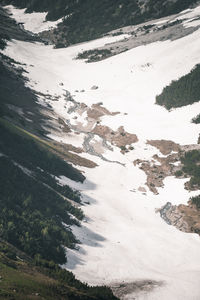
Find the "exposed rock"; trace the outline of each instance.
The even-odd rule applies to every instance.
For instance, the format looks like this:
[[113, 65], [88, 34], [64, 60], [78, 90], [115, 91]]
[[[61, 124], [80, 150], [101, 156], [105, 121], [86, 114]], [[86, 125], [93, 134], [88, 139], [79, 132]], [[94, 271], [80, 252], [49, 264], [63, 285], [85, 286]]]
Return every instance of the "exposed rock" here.
[[160, 209], [157, 211], [159, 211], [161, 216], [169, 225], [173, 225], [174, 226], [178, 229], [184, 232], [191, 233], [198, 233], [200, 236], [200, 210], [194, 205], [189, 201], [188, 205], [189, 206], [185, 205], [174, 206], [169, 202]]
[[131, 134], [125, 131], [123, 126], [119, 127], [117, 131], [113, 131], [107, 126], [100, 125], [96, 125], [92, 132], [104, 138], [108, 141], [113, 145], [115, 145], [118, 147], [124, 147], [127, 145], [131, 145], [132, 143], [136, 143], [138, 140], [137, 136], [135, 134]]
[[[154, 194], [158, 194], [158, 192], [157, 188], [163, 186], [163, 180], [168, 176], [174, 175], [176, 171], [180, 169], [180, 167], [175, 166], [173, 163], [177, 162], [179, 159], [179, 154], [174, 153], [166, 157], [159, 157], [158, 155], [154, 155], [152, 160], [151, 161], [147, 161], [138, 159], [134, 161], [134, 165], [139, 165], [140, 169], [144, 171], [146, 173], [147, 177], [147, 181], [146, 183], [148, 187]], [[159, 162], [160, 164], [157, 163]]]
[[[181, 170], [183, 165], [181, 163], [181, 156], [186, 152], [193, 150], [200, 150], [200, 144], [189, 145], [185, 145], [181, 146], [177, 144], [172, 141], [164, 140], [154, 140], [146, 142], [149, 144], [159, 149], [159, 151], [166, 157], [160, 157], [158, 154], [154, 155], [150, 161], [142, 160], [138, 159], [134, 161], [134, 165], [139, 165], [140, 169], [146, 173], [147, 177], [147, 181], [146, 183], [149, 188], [154, 194], [158, 194], [157, 187], [163, 187], [163, 180], [168, 176], [172, 176], [176, 175], [176, 172]], [[185, 183], [185, 188], [189, 190], [197, 190], [199, 189], [198, 185], [191, 187], [189, 181]], [[178, 178], [185, 178], [189, 176], [183, 173]], [[177, 153], [169, 154], [173, 152]], [[177, 166], [177, 161], [179, 163]]]
[[[60, 117], [58, 119], [59, 124], [63, 127], [59, 127], [66, 133], [70, 133], [69, 132], [90, 134], [97, 135], [104, 140], [100, 143], [95, 142], [94, 146], [97, 154], [103, 154], [105, 148], [111, 150], [112, 149], [107, 142], [120, 148], [123, 154], [134, 149], [131, 145], [139, 140], [135, 134], [127, 133], [122, 125], [117, 129], [119, 130], [113, 131], [110, 127], [101, 125], [101, 117], [105, 116], [109, 116], [113, 117], [121, 112], [111, 112], [103, 106], [103, 103], [101, 102], [94, 104], [90, 107], [83, 103], [76, 102], [70, 92], [66, 91], [65, 98], [69, 105], [68, 112], [70, 114], [74, 113], [73, 120], [76, 120], [75, 124], [72, 125], [69, 120], [65, 121]], [[84, 119], [84, 123], [80, 121], [78, 115], [83, 116], [83, 114], [87, 114]], [[92, 137], [89, 142], [92, 142]], [[130, 146], [127, 149], [126, 146]]]

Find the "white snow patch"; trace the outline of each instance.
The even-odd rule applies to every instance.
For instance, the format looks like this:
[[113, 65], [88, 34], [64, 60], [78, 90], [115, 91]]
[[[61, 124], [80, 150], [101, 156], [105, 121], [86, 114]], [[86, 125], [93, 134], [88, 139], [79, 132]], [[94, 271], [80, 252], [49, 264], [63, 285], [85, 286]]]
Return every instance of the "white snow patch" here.
[[179, 19], [190, 19], [195, 17], [199, 17], [200, 15], [200, 5], [198, 6], [193, 9], [189, 9], [182, 12], [178, 18]]
[[74, 147], [78, 147], [82, 148], [82, 147], [84, 140], [84, 134], [76, 134], [78, 135], [65, 133], [58, 134], [60, 133], [54, 134], [50, 133], [50, 134], [46, 135], [53, 140], [66, 144], [70, 144], [74, 146]]
[[195, 20], [191, 22], [185, 22], [184, 25], [186, 28], [193, 27], [195, 27], [200, 26], [200, 20]]
[[178, 161], [171, 164], [175, 165], [173, 166], [180, 166], [180, 161]]
[[47, 30], [49, 30], [57, 26], [57, 24], [61, 22], [63, 20], [61, 19], [60, 19], [56, 21], [47, 21], [45, 20], [47, 13], [47, 12], [40, 13], [42, 12], [25, 13], [25, 10], [27, 9], [21, 9], [13, 7], [15, 6], [9, 5], [4, 8], [7, 8], [12, 15], [12, 16], [18, 23], [22, 23], [25, 29], [29, 31], [34, 33], [38, 33]]
[[189, 191], [184, 188], [184, 184], [189, 180], [187, 179], [179, 179], [172, 176], [165, 178], [164, 183], [164, 188], [158, 188], [159, 195], [157, 197], [162, 201], [166, 202], [170, 202], [174, 205], [185, 204], [187, 205], [188, 202], [190, 197], [196, 196], [199, 195], [199, 191]]

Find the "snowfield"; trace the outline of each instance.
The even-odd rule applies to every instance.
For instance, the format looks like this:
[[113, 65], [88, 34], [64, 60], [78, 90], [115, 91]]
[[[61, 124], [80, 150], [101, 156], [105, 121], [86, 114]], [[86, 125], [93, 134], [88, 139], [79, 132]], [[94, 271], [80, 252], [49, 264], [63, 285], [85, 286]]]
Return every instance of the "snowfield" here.
[[[123, 125], [128, 132], [138, 135], [139, 142], [133, 145], [135, 149], [126, 155], [122, 155], [117, 147], [113, 147], [114, 151], [107, 150], [104, 155], [108, 159], [122, 163], [110, 163], [85, 153], [80, 155], [96, 162], [99, 166], [93, 169], [81, 168], [87, 178], [83, 184], [77, 183], [63, 177], [59, 179], [62, 184], [67, 184], [82, 191], [84, 205], [83, 209], [86, 217], [82, 227], [73, 226], [73, 232], [82, 243], [79, 250], [67, 250], [68, 256], [68, 262], [65, 267], [73, 271], [78, 278], [91, 284], [111, 284], [141, 280], [156, 280], [160, 285], [151, 292], [139, 292], [123, 299], [152, 300], [200, 300], [200, 261], [199, 256], [200, 240], [198, 235], [180, 232], [176, 228], [165, 223], [155, 211], [168, 202], [177, 205], [182, 203], [186, 204], [189, 198], [199, 192], [189, 192], [184, 189], [185, 179], [177, 179], [170, 177], [164, 180], [165, 187], [159, 189], [159, 195], [152, 194], [145, 185], [146, 179], [145, 173], [132, 163], [136, 159], [151, 159], [154, 154], [162, 155], [157, 149], [146, 144], [146, 140], [155, 139], [166, 139], [182, 144], [196, 144], [199, 134], [200, 126], [192, 123], [191, 119], [200, 112], [200, 102], [168, 112], [165, 108], [155, 105], [155, 98], [166, 85], [186, 74], [200, 61], [200, 28], [194, 33], [177, 40], [152, 43], [145, 46], [141, 46], [99, 62], [88, 64], [81, 60], [74, 60], [78, 53], [87, 50], [96, 48], [110, 42], [124, 38], [124, 36], [106, 37], [96, 40], [64, 49], [57, 49], [37, 43], [32, 43], [17, 41], [10, 41], [3, 53], [26, 65], [27, 75], [30, 80], [27, 84], [37, 91], [54, 96], [60, 96], [58, 101], [49, 101], [55, 112], [69, 121], [71, 116], [67, 114], [65, 95], [67, 90], [72, 94], [76, 101], [82, 102], [90, 106], [95, 103], [102, 102], [104, 107], [113, 112], [120, 111], [117, 116], [103, 116], [102, 124], [110, 126], [114, 130]], [[83, 139], [82, 134], [76, 140], [50, 135], [53, 139], [67, 143], [71, 143], [76, 146], [81, 146]], [[194, 19], [194, 13], [191, 9], [186, 15]], [[143, 193], [137, 189], [144, 186], [148, 192]], [[95, 91], [90, 88], [95, 85], [99, 87]], [[14, 17], [18, 18], [12, 9]], [[194, 11], [199, 12], [199, 8]]]
[[[181, 144], [185, 144], [196, 143], [199, 135], [199, 125], [191, 123], [191, 119], [200, 111], [200, 103], [198, 103], [169, 112], [165, 108], [155, 105], [155, 96], [161, 93], [162, 89], [171, 82], [190, 72], [195, 65], [200, 62], [200, 57], [199, 53], [200, 47], [199, 39], [200, 29], [192, 34], [175, 41], [158, 42], [138, 47], [100, 62], [87, 64], [83, 61], [74, 59], [79, 52], [97, 47], [106, 43], [110, 40], [113, 41], [122, 36], [114, 37], [108, 37], [80, 45], [71, 47], [64, 49], [54, 49], [50, 46], [17, 41], [10, 42], [3, 53], [19, 61], [27, 64], [26, 68], [29, 73], [30, 84], [35, 90], [53, 95], [61, 95], [60, 104], [56, 102], [52, 104], [56, 112], [61, 114], [66, 118], [66, 112], [64, 108], [65, 103], [62, 99], [66, 89], [75, 95], [75, 100], [90, 105], [94, 103], [103, 102], [104, 106], [111, 111], [118, 111], [124, 113], [128, 113], [128, 115], [118, 115], [113, 118], [105, 117], [104, 124], [109, 126], [115, 130], [121, 123], [127, 131], [137, 134], [140, 138], [147, 139], [170, 139]], [[100, 88], [96, 90], [91, 90], [92, 85], [96, 85]], [[84, 90], [84, 93], [77, 93], [76, 90]], [[63, 83], [62, 87], [59, 83]]]
[[9, 10], [9, 12], [18, 23], [22, 23], [24, 27], [24, 29], [34, 33], [38, 33], [43, 31], [51, 29], [57, 26], [57, 24], [61, 22], [63, 20], [61, 19], [60, 19], [56, 21], [45, 21], [47, 13], [34, 12], [32, 13], [25, 13], [25, 10], [27, 9], [18, 9], [11, 5], [4, 7]]
[[[199, 299], [200, 289], [198, 284], [200, 273], [199, 253], [200, 241], [197, 235], [183, 233], [165, 223], [154, 210], [169, 201], [175, 204], [186, 201], [189, 196], [183, 187], [183, 182], [179, 180], [168, 182], [159, 196], [154, 196], [150, 193], [143, 195], [137, 190], [140, 185], [144, 186], [145, 176], [143, 172], [136, 167], [133, 168], [131, 163], [127, 163], [126, 168], [115, 164], [112, 165], [98, 161], [99, 167], [92, 170], [86, 170], [87, 181], [82, 185], [73, 186], [83, 190], [84, 201], [92, 204], [85, 206], [84, 211], [87, 217], [86, 221], [81, 228], [74, 227], [73, 231], [82, 243], [79, 251], [68, 250], [68, 261], [67, 268], [71, 270], [81, 279], [93, 284], [109, 284], [139, 280], [151, 279], [163, 282], [163, 285], [152, 293], [144, 295], [137, 295], [137, 299]], [[66, 183], [70, 183], [67, 179]]]

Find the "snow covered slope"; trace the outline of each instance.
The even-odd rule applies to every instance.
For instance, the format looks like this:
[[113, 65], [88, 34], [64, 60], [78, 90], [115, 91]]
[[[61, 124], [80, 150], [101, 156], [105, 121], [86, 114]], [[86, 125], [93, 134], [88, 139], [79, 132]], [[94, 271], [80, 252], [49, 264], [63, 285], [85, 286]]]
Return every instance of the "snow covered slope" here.
[[47, 21], [45, 20], [47, 13], [34, 12], [29, 14], [25, 13], [25, 9], [18, 9], [11, 5], [6, 6], [4, 7], [9, 10], [9, 12], [14, 18], [17, 22], [23, 24], [24, 28], [29, 31], [34, 33], [38, 33], [43, 31], [52, 29], [52, 28], [56, 27], [57, 24], [63, 20], [61, 19], [60, 19], [56, 21]]
[[[155, 42], [140, 46], [102, 61], [89, 64], [75, 59], [78, 53], [87, 50], [95, 49], [109, 43], [127, 38], [129, 34], [103, 38], [64, 49], [56, 49], [42, 44], [14, 41], [9, 42], [3, 53], [26, 65], [28, 85], [40, 93], [39, 100], [45, 105], [50, 104], [57, 116], [61, 117], [75, 131], [63, 134], [61, 140], [73, 143], [71, 136], [75, 137], [79, 134], [78, 143], [85, 151], [82, 156], [94, 160], [99, 167], [89, 169], [81, 167], [87, 178], [83, 184], [77, 184], [65, 178], [59, 180], [82, 191], [86, 219], [81, 228], [73, 227], [73, 231], [82, 243], [79, 250], [68, 250], [68, 262], [66, 267], [74, 272], [78, 278], [92, 284], [124, 284], [146, 280], [155, 281], [153, 289], [132, 291], [122, 299], [200, 300], [200, 262], [199, 258], [200, 240], [198, 235], [184, 233], [165, 223], [155, 211], [169, 201], [173, 204], [187, 203], [190, 196], [198, 194], [198, 191], [188, 193], [184, 188], [185, 179], [176, 179], [172, 176], [165, 179], [163, 188], [159, 188], [159, 195], [152, 194], [146, 186], [146, 174], [133, 163], [136, 159], [152, 160], [155, 153], [163, 157], [157, 148], [146, 144], [146, 140], [171, 140], [182, 145], [197, 143], [200, 126], [190, 122], [200, 109], [200, 103], [169, 111], [155, 104], [155, 97], [172, 81], [190, 72], [193, 67], [200, 62], [200, 30], [195, 22], [196, 31], [179, 39]], [[138, 141], [131, 143], [133, 149], [123, 155], [116, 143], [111, 143], [107, 137], [97, 133], [94, 129], [99, 123], [110, 128], [114, 133], [121, 125], [128, 133], [137, 135]], [[97, 141], [102, 140], [102, 157], [88, 151], [88, 136]], [[101, 117], [91, 117], [91, 108], [101, 102], [107, 110]], [[199, 8], [188, 16], [188, 20], [198, 16]], [[113, 115], [109, 112], [119, 112]]]

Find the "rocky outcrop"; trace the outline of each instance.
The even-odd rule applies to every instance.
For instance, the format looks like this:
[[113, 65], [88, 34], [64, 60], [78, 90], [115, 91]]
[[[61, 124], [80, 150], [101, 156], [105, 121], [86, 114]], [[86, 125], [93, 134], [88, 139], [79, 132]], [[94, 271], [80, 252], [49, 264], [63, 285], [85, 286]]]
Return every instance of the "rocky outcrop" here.
[[134, 134], [129, 133], [125, 131], [123, 126], [121, 126], [115, 131], [114, 131], [110, 128], [107, 126], [105, 126], [97, 124], [93, 130], [91, 131], [94, 133], [104, 138], [113, 145], [117, 146], [118, 147], [125, 151], [125, 147], [128, 145], [131, 145], [132, 143], [136, 143], [138, 140], [137, 136]]
[[184, 232], [191, 233], [198, 233], [200, 236], [200, 210], [193, 204], [189, 201], [188, 205], [182, 205], [182, 204], [178, 206], [173, 205], [169, 202], [168, 202], [160, 209], [156, 211], [160, 213], [160, 215], [165, 221], [167, 223], [174, 226], [178, 229]]
[[[166, 157], [161, 157], [157, 155], [154, 155], [151, 161], [147, 161], [138, 159], [134, 161], [134, 165], [139, 165], [140, 169], [144, 171], [146, 173], [147, 177], [146, 185], [148, 186], [149, 190], [155, 194], [159, 194], [157, 188], [163, 186], [163, 181], [167, 176], [171, 176], [175, 174], [175, 172], [181, 168], [174, 165], [174, 164], [178, 162], [180, 158], [178, 153], [174, 153], [174, 154], [169, 155]], [[164, 148], [163, 151], [164, 153]]]

